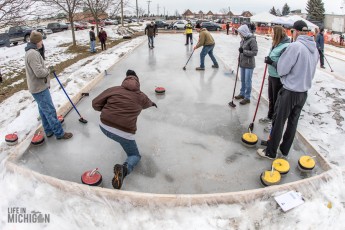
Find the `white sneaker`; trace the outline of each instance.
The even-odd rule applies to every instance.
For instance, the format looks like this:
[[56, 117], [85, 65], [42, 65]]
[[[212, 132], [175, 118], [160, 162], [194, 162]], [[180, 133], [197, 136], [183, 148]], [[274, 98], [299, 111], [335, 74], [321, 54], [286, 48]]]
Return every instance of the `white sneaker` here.
[[259, 121], [259, 123], [267, 123], [272, 121], [273, 120], [267, 117], [263, 117], [265, 118], [260, 118]]
[[264, 131], [268, 133], [270, 133], [270, 132], [272, 128], [272, 123], [270, 122], [269, 121], [267, 125], [264, 129]]
[[257, 152], [258, 155], [265, 158], [272, 160], [276, 159], [266, 154], [266, 149], [258, 149]]

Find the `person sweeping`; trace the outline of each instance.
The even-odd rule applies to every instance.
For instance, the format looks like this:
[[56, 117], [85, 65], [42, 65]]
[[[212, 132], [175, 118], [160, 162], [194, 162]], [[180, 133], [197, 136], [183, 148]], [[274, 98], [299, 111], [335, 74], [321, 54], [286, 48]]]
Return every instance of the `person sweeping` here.
[[140, 84], [139, 79], [133, 70], [128, 70], [126, 73], [126, 77], [122, 83], [122, 85], [109, 88], [93, 99], [92, 104], [94, 110], [101, 111], [100, 118], [100, 129], [107, 137], [119, 143], [127, 154], [127, 160], [122, 164], [115, 164], [114, 169], [114, 177], [112, 181], [112, 184], [115, 189], [120, 189], [122, 186], [124, 178], [130, 174], [141, 158], [135, 139], [135, 135], [137, 128], [137, 119], [142, 110], [154, 106], [157, 108], [157, 105], [148, 98], [144, 93], [140, 91]]

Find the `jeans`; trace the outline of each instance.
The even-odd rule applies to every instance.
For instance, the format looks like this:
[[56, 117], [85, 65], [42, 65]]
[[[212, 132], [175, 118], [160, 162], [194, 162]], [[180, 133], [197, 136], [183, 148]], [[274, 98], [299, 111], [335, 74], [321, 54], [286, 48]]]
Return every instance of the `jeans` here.
[[249, 99], [250, 101], [252, 85], [252, 80], [253, 70], [255, 69], [243, 68], [241, 66], [241, 84], [240, 95], [244, 96], [245, 99]]
[[[295, 92], [291, 91], [281, 88], [278, 94], [278, 98], [275, 105], [275, 111], [272, 122], [272, 127], [269, 139], [267, 143], [267, 147], [266, 152], [270, 157], [276, 157], [277, 151], [279, 144], [280, 144], [280, 149], [283, 155], [287, 156], [289, 152], [293, 142], [297, 127], [300, 114], [305, 103], [307, 98], [307, 92]], [[286, 120], [288, 120], [282, 143], [280, 143], [282, 135]]]
[[38, 108], [42, 122], [42, 125], [47, 136], [53, 133], [57, 138], [61, 138], [64, 134], [64, 131], [60, 122], [57, 117], [56, 111], [50, 94], [49, 89], [47, 89], [43, 91], [38, 93], [32, 94], [34, 98], [38, 105]]
[[135, 140], [129, 140], [121, 137], [106, 130], [100, 126], [101, 131], [109, 138], [119, 143], [127, 154], [127, 160], [126, 158], [127, 166], [127, 175], [131, 173], [136, 165], [137, 165], [141, 158], [141, 156], [139, 153], [136, 142]]
[[95, 41], [90, 41], [90, 52], [96, 52], [95, 45]]
[[148, 44], [150, 48], [153, 47], [154, 47], [154, 36], [148, 36]]
[[205, 68], [204, 59], [205, 61], [205, 56], [208, 54], [213, 62], [214, 65], [217, 66], [218, 66], [217, 60], [215, 58], [213, 54], [213, 50], [215, 46], [216, 45], [210, 45], [208, 46], [203, 46], [203, 48], [200, 54], [200, 66], [201, 68]]
[[193, 43], [193, 34], [192, 33], [190, 34], [186, 34], [186, 44], [189, 44], [189, 40], [192, 45]]

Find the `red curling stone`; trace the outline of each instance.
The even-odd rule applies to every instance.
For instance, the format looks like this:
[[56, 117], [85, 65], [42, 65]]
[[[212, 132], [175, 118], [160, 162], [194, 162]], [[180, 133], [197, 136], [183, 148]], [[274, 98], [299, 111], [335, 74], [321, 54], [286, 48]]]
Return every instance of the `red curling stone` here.
[[31, 144], [35, 146], [37, 146], [43, 144], [45, 140], [44, 136], [41, 134], [41, 132], [40, 132], [36, 134], [35, 134], [32, 139]]
[[61, 124], [65, 123], [64, 122], [64, 117], [61, 115], [57, 116], [57, 117]]
[[7, 144], [7, 145], [12, 146], [17, 144], [18, 142], [18, 137], [16, 133], [11, 133], [13, 134], [8, 134], [5, 136], [5, 140]]
[[82, 174], [81, 179], [82, 183], [91, 186], [102, 186], [102, 175], [97, 171], [98, 169], [97, 167], [96, 169], [87, 171]]
[[158, 94], [164, 94], [165, 92], [165, 88], [163, 87], [156, 87], [155, 91], [157, 95]]

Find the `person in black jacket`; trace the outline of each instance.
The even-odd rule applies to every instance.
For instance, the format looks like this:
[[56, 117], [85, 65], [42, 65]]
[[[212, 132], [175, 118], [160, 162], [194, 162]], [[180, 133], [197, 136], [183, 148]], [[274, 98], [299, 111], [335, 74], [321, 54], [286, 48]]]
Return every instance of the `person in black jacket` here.
[[95, 53], [96, 52], [95, 45], [96, 38], [94, 30], [94, 26], [91, 26], [91, 30], [89, 31], [90, 41], [90, 51], [91, 53]]
[[148, 37], [148, 43], [150, 49], [154, 48], [154, 38], [156, 34], [156, 32], [157, 30], [155, 25], [153, 21], [151, 23], [146, 26], [145, 31], [145, 35], [149, 36]]
[[229, 31], [230, 25], [228, 21], [226, 24], [226, 29], [227, 35], [229, 35]]

